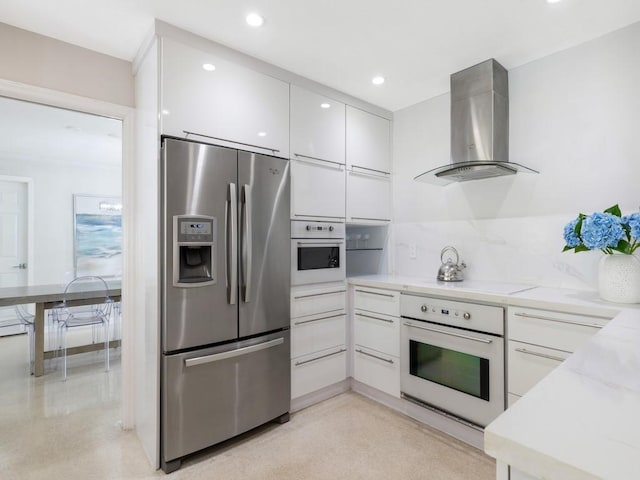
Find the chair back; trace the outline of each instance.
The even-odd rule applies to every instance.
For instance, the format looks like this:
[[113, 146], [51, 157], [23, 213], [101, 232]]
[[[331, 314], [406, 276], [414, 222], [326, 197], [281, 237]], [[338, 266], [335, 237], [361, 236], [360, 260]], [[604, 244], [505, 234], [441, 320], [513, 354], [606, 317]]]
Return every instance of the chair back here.
[[63, 295], [63, 302], [62, 306], [70, 310], [76, 310], [87, 309], [89, 306], [73, 307], [69, 307], [68, 302], [78, 298], [78, 293], [90, 291], [95, 293], [95, 297], [104, 297], [103, 303], [91, 304], [90, 308], [100, 311], [104, 315], [108, 316], [111, 312], [112, 300], [108, 294], [108, 286], [105, 280], [99, 276], [82, 276], [72, 279], [66, 286]]
[[24, 305], [15, 305], [15, 310], [17, 317], [21, 324], [29, 326], [34, 324], [34, 315], [28, 312]]

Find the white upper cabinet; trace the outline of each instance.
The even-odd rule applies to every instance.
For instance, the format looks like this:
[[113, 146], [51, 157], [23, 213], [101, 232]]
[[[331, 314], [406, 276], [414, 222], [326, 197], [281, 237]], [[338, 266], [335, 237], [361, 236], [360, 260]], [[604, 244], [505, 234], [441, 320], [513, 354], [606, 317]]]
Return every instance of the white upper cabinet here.
[[346, 157], [348, 169], [357, 168], [366, 169], [389, 174], [391, 172], [390, 121], [386, 119], [350, 106], [346, 106]]
[[345, 221], [345, 104], [293, 85], [291, 89], [291, 197], [291, 218], [297, 219]]
[[186, 132], [212, 138], [201, 140], [222, 145], [265, 154], [289, 158], [289, 84], [210, 54], [163, 37], [162, 42], [161, 80], [161, 133], [184, 138]]
[[345, 104], [304, 89], [295, 85], [291, 85], [291, 158], [309, 158], [342, 164], [345, 164]]

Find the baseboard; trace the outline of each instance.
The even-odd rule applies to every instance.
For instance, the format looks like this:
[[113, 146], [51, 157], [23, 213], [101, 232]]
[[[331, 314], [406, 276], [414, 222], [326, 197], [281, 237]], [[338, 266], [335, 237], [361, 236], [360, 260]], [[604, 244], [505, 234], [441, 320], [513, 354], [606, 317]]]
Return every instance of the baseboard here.
[[291, 400], [291, 411], [292, 413], [303, 409], [320, 402], [348, 391], [351, 389], [350, 377], [340, 382], [310, 393]]

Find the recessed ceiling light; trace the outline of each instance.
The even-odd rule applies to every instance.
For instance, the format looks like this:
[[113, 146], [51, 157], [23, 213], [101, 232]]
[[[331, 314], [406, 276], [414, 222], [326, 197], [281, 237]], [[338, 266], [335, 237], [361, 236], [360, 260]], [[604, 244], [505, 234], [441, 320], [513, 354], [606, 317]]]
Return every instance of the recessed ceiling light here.
[[170, 113], [170, 111], [166, 109], [164, 109], [160, 112], [164, 115], [169, 115]]
[[328, 103], [322, 103], [320, 106], [321, 108], [326, 109], [330, 108], [332, 106]]
[[206, 63], [202, 65], [202, 68], [206, 71], [213, 71], [216, 69], [215, 65], [208, 63]]
[[246, 17], [246, 21], [248, 25], [255, 27], [257, 27], [262, 26], [264, 22], [264, 18], [261, 16], [255, 13], [251, 13]]
[[562, 0], [546, 0], [548, 4], [549, 3], [550, 4], [558, 3]]
[[381, 76], [375, 76], [377, 77], [373, 77], [372, 82], [375, 85], [380, 85], [384, 83], [385, 82], [385, 78]]
[[263, 137], [264, 137], [268, 134], [265, 132], [258, 132], [258, 136]]

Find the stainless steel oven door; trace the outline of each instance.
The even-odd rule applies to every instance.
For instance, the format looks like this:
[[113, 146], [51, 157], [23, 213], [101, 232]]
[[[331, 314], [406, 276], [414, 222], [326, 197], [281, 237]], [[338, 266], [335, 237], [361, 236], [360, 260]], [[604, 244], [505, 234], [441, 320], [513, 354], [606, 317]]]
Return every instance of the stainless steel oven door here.
[[504, 382], [504, 338], [431, 323], [403, 318], [401, 333], [401, 391], [409, 396], [482, 427], [486, 426], [504, 410], [505, 403]]
[[345, 249], [344, 240], [340, 239], [291, 239], [291, 284], [296, 285], [340, 281], [345, 281]]

